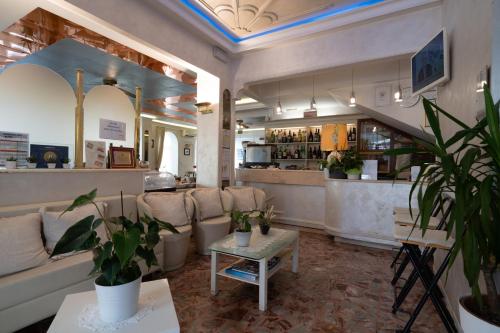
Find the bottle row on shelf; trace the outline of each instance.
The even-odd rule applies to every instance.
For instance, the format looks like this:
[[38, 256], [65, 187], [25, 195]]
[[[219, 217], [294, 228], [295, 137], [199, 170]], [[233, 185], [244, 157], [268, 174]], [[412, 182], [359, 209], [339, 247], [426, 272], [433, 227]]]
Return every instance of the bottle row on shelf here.
[[350, 141], [354, 141], [358, 140], [356, 138], [357, 136], [356, 131], [356, 127], [352, 127], [348, 129], [347, 140]]
[[320, 129], [315, 129], [314, 132], [310, 129], [308, 134], [307, 130], [298, 129], [293, 131], [284, 129], [283, 130], [279, 129], [274, 129], [268, 134], [267, 138], [267, 143], [284, 143], [317, 142], [321, 142], [321, 134]]
[[326, 152], [321, 151], [320, 147], [311, 147], [306, 151], [304, 144], [299, 146], [285, 147], [279, 147], [272, 151], [272, 156], [270, 157], [274, 160], [292, 159], [299, 160], [312, 159], [310, 160], [322, 159], [326, 159]]

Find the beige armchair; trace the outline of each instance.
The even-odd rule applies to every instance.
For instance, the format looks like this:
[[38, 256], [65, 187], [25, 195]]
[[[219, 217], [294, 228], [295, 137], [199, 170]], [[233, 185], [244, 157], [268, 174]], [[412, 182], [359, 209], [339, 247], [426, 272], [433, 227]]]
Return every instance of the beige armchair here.
[[243, 212], [247, 212], [256, 210], [261, 211], [265, 210], [266, 206], [266, 193], [261, 189], [253, 187], [245, 186], [230, 186], [225, 188], [225, 191], [229, 192], [233, 197], [234, 204], [233, 207], [234, 210], [238, 210]]
[[164, 261], [162, 266], [165, 271], [171, 271], [182, 267], [185, 263], [188, 251], [190, 239], [192, 232], [191, 222], [194, 214], [194, 204], [191, 197], [182, 192], [169, 192], [163, 193], [159, 192], [142, 194], [137, 197], [137, 204], [139, 216], [147, 215], [161, 220], [173, 224], [179, 232], [179, 234], [174, 234], [166, 230], [160, 230], [160, 236], [162, 237], [164, 246]]
[[196, 243], [198, 253], [204, 255], [210, 255], [209, 246], [214, 242], [224, 237], [229, 233], [231, 225], [231, 218], [230, 213], [233, 206], [233, 199], [230, 194], [217, 188], [199, 188], [188, 191], [188, 195], [194, 200], [196, 221], [194, 228], [194, 232]]

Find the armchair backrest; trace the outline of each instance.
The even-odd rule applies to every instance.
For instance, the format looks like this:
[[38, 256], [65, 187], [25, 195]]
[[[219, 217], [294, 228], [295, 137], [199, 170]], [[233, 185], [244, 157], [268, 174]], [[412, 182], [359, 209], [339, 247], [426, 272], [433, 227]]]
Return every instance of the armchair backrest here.
[[[153, 193], [143, 193], [137, 197], [137, 206], [138, 212], [140, 217], [147, 215], [151, 217], [156, 217], [151, 206], [146, 202], [145, 197], [148, 195], [153, 195], [159, 197], [165, 201], [165, 205], [169, 205], [169, 198], [173, 198], [174, 195], [179, 195], [179, 192], [155, 192]], [[193, 222], [192, 221], [195, 209], [193, 200], [188, 194], [184, 195], [184, 200], [185, 210], [189, 223]], [[177, 207], [171, 207], [175, 209]]]
[[[255, 206], [256, 210], [262, 211], [265, 210], [266, 206], [266, 193], [261, 189], [253, 187], [245, 186], [228, 186], [224, 191], [232, 195], [239, 190], [252, 189], [253, 191], [253, 195], [255, 202]], [[241, 207], [238, 207], [237, 201], [238, 200], [234, 199], [233, 209], [236, 209], [241, 210]], [[248, 203], [244, 205], [247, 206], [253, 206], [253, 204], [248, 204]]]
[[[209, 188], [196, 188], [198, 189], [193, 189], [187, 192], [187, 193], [192, 199], [194, 203], [196, 220], [198, 221], [202, 221], [204, 220], [201, 207], [204, 205], [196, 199], [197, 195], [196, 193], [198, 192], [207, 190]], [[223, 214], [231, 212], [233, 207], [233, 197], [229, 194], [217, 188], [219, 194], [219, 198], [223, 209]]]

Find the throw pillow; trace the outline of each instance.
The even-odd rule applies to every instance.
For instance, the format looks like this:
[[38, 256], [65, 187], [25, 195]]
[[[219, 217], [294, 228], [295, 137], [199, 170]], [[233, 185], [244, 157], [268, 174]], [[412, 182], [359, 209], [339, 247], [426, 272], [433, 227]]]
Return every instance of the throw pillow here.
[[[96, 208], [92, 203], [84, 206], [79, 207], [72, 211], [61, 214], [64, 211], [52, 211], [50, 208], [44, 207], [40, 209], [40, 213], [42, 214], [43, 228], [46, 244], [45, 244], [47, 252], [52, 253], [55, 246], [67, 229], [87, 216], [93, 215], [95, 218], [99, 218], [100, 216]], [[96, 231], [98, 236], [104, 241], [108, 239], [107, 236], [104, 224], [101, 224]], [[106, 204], [103, 202], [96, 202], [97, 206], [102, 214], [105, 215]]]
[[185, 195], [184, 191], [179, 193], [147, 193], [144, 197], [144, 201], [152, 208], [152, 216], [162, 221], [170, 223], [175, 226], [183, 226], [191, 223], [187, 213], [185, 199]]
[[216, 217], [224, 215], [224, 211], [220, 195], [220, 191], [217, 187], [212, 189], [198, 189], [192, 192], [192, 195], [198, 204], [198, 208], [200, 211], [201, 220], [205, 220], [209, 218]]
[[41, 217], [39, 213], [33, 213], [20, 216], [4, 218], [0, 218], [0, 276], [10, 274], [38, 266], [45, 264], [49, 257], [44, 248], [41, 233]]
[[256, 210], [257, 206], [256, 202], [253, 188], [249, 187], [243, 188], [227, 188], [226, 190], [233, 195], [234, 203], [234, 210], [238, 210], [242, 212], [248, 212]]

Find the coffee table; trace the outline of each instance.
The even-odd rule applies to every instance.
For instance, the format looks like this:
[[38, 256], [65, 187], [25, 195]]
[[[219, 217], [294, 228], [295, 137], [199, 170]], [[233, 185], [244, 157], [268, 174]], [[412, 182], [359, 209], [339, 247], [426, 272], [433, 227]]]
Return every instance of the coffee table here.
[[[132, 323], [112, 332], [123, 333], [141, 332], [156, 333], [179, 333], [180, 329], [168, 283], [166, 279], [149, 282], [141, 283], [140, 297], [146, 297], [152, 305], [151, 311], [143, 318], [136, 323]], [[88, 333], [92, 332], [90, 329], [79, 326], [78, 322], [80, 315], [86, 306], [97, 303], [95, 291], [85, 292], [67, 295], [64, 300], [47, 333]]]
[[[292, 255], [292, 272], [298, 273], [299, 239], [299, 231], [271, 228], [267, 235], [263, 235], [256, 229], [252, 233], [249, 247], [238, 247], [236, 244], [234, 234], [230, 234], [221, 240], [215, 242], [209, 247], [211, 251], [211, 294], [215, 296], [218, 292], [217, 282], [218, 276], [221, 276], [252, 284], [259, 286], [259, 310], [264, 311], [267, 309], [267, 293], [268, 279], [272, 276], [283, 266], [286, 257]], [[238, 262], [249, 260], [259, 262], [259, 275], [257, 280], [252, 280], [239, 277], [226, 273], [226, 269]], [[238, 258], [236, 262], [218, 271], [218, 254], [232, 256]], [[268, 260], [276, 256], [280, 257], [279, 263], [270, 270], [267, 269]]]

